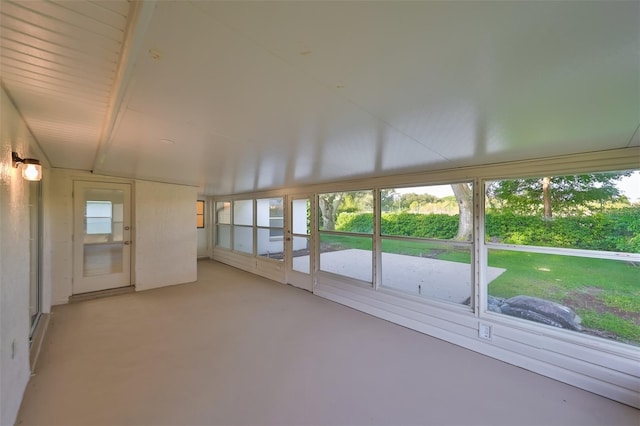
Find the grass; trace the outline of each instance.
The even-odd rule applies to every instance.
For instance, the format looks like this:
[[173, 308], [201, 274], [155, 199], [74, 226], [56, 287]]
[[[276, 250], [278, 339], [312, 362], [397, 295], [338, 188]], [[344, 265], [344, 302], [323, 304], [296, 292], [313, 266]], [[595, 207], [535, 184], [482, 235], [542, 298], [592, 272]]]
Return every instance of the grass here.
[[[553, 301], [571, 307], [582, 317], [584, 326], [590, 333], [640, 346], [640, 267], [633, 263], [613, 260], [499, 250], [489, 250], [488, 266], [506, 269], [504, 273], [490, 283], [489, 294], [497, 297], [508, 298], [518, 295], [527, 295]], [[434, 242], [420, 242], [382, 239], [383, 252], [426, 257], [469, 264], [471, 258], [470, 251], [463, 247], [458, 248]], [[361, 237], [322, 235], [321, 242], [338, 249], [345, 248], [372, 249], [372, 239], [368, 236]]]
[[612, 336], [614, 339], [637, 345], [640, 341], [640, 327], [632, 321], [626, 320], [607, 312], [599, 314], [592, 311], [584, 310], [578, 310], [578, 314], [583, 318], [583, 326], [598, 330], [609, 331], [616, 335]]

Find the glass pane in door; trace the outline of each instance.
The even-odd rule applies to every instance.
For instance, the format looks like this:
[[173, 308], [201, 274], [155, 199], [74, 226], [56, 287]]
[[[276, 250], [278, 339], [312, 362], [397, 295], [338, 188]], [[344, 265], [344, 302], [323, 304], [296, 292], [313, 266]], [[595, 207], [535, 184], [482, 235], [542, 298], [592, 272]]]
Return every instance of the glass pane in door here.
[[294, 236], [292, 243], [293, 247], [292, 254], [292, 270], [308, 274], [310, 273], [310, 245], [309, 247], [310, 241], [309, 237]]
[[30, 230], [29, 234], [30, 254], [30, 278], [29, 307], [31, 322], [32, 334], [36, 323], [41, 310], [41, 276], [40, 272], [41, 249], [41, 205], [40, 201], [41, 181], [33, 181], [29, 183], [29, 218]]
[[292, 200], [292, 228], [293, 234], [304, 235], [309, 235], [310, 231], [310, 220], [309, 216], [310, 212], [310, 203], [309, 199], [305, 198], [303, 199], [296, 199]]
[[83, 241], [83, 276], [87, 277], [119, 273], [123, 271], [124, 247], [124, 202], [125, 196], [124, 191], [116, 189], [101, 189], [91, 188], [84, 191], [85, 204], [84, 209], [85, 217]]
[[292, 270], [304, 273], [309, 274], [311, 269], [310, 264], [310, 202], [308, 198], [294, 199], [291, 202], [291, 211], [292, 245], [291, 249], [292, 257]]

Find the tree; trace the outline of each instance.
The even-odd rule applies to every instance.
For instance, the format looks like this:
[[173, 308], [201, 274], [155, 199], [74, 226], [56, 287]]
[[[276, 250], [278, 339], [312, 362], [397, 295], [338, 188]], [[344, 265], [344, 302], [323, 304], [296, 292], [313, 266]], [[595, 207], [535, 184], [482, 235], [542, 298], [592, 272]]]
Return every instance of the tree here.
[[329, 193], [319, 195], [319, 206], [321, 213], [322, 218], [322, 223], [325, 230], [335, 230], [335, 223], [337, 216], [338, 212], [338, 208], [343, 198], [344, 193]]
[[472, 239], [473, 225], [473, 214], [472, 216], [473, 208], [473, 195], [471, 186], [466, 183], [459, 183], [451, 185], [453, 191], [459, 207], [459, 220], [458, 231], [455, 240], [464, 241], [469, 241]]
[[487, 194], [490, 207], [511, 211], [516, 214], [529, 215], [541, 215], [546, 220], [551, 220], [554, 214], [589, 213], [602, 208], [606, 202], [622, 200], [622, 198], [616, 184], [620, 179], [631, 174], [631, 172], [618, 172], [614, 173], [602, 173], [523, 179], [504, 180], [491, 183], [488, 188]]
[[321, 214], [322, 225], [325, 230], [335, 230], [335, 225], [337, 218], [340, 213], [349, 213], [367, 211], [373, 211], [373, 191], [354, 191], [352, 192], [344, 192], [320, 194], [318, 198], [319, 202], [319, 207]]
[[399, 194], [394, 191], [396, 190], [390, 189], [381, 190], [380, 198], [381, 212], [387, 212], [392, 211], [396, 209], [396, 203], [399, 198]]
[[400, 210], [405, 211], [409, 211], [414, 210], [415, 213], [419, 213], [419, 207], [426, 204], [435, 203], [439, 198], [430, 194], [424, 194], [408, 193], [406, 194], [402, 194], [400, 198]]

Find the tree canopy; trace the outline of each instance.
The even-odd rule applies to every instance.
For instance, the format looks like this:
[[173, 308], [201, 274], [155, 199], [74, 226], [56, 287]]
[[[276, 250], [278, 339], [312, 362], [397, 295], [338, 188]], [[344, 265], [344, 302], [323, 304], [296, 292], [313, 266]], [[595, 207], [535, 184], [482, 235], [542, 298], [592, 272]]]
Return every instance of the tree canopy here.
[[537, 178], [504, 180], [492, 182], [488, 187], [487, 192], [489, 207], [523, 215], [540, 215], [547, 219], [551, 218], [553, 214], [588, 213], [603, 209], [606, 203], [616, 201], [625, 202], [626, 198], [620, 194], [616, 184], [622, 178], [631, 174], [631, 172], [619, 172], [615, 173], [601, 173]]

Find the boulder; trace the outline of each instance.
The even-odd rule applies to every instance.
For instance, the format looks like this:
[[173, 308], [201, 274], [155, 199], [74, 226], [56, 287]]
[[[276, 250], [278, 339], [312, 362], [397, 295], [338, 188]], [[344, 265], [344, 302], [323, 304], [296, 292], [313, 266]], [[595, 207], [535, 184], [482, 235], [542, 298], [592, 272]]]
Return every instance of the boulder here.
[[[504, 298], [500, 298], [492, 296], [488, 296], [487, 306], [488, 310], [491, 311], [499, 313], [501, 312], [500, 307], [504, 302], [505, 300]], [[463, 303], [463, 304], [468, 305], [470, 305], [471, 298], [467, 298]]]
[[547, 300], [529, 296], [519, 295], [506, 300], [499, 307], [501, 313], [557, 327], [581, 331], [581, 318], [569, 307]]
[[501, 308], [504, 303], [505, 303], [505, 299], [492, 296], [488, 296], [487, 305], [488, 310], [494, 312], [500, 313], [502, 312]]

